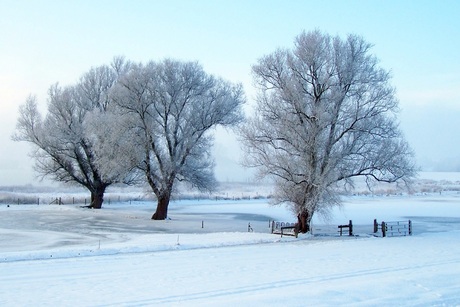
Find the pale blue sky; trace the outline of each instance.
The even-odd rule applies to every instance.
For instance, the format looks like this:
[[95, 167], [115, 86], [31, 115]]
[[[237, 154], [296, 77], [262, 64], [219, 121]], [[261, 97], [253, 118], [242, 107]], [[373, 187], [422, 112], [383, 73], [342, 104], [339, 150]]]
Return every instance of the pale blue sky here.
[[[381, 66], [392, 71], [393, 77], [392, 83], [397, 89], [401, 108], [400, 121], [407, 138], [416, 152], [419, 164], [425, 168], [452, 169], [460, 171], [459, 121], [460, 109], [460, 63], [458, 54], [460, 49], [460, 1], [253, 1], [199, 1], [39, 1], [0, 1], [0, 185], [35, 183], [29, 154], [30, 145], [12, 142], [9, 138], [14, 131], [18, 107], [31, 92], [40, 99], [42, 110], [46, 111], [46, 93], [51, 84], [58, 82], [64, 85], [73, 83], [92, 66], [109, 63], [114, 56], [123, 55], [134, 61], [158, 60], [168, 57], [184, 60], [197, 60], [204, 66], [205, 70], [229, 80], [243, 83], [250, 105], [254, 96], [250, 68], [262, 56], [272, 52], [277, 48], [291, 48], [295, 37], [303, 30], [319, 29], [334, 35], [359, 34], [375, 46], [372, 51], [381, 61]], [[233, 136], [220, 131], [216, 139], [216, 173], [219, 180], [248, 180], [249, 174], [235, 166], [241, 154]]]

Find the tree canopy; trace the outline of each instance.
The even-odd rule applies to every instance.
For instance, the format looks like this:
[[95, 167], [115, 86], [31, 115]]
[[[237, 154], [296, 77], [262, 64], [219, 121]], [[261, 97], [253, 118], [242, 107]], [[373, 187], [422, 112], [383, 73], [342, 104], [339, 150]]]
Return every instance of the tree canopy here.
[[35, 149], [32, 153], [38, 173], [60, 182], [67, 182], [82, 185], [91, 191], [92, 207], [101, 208], [105, 188], [115, 183], [132, 183], [147, 182], [158, 199], [157, 209], [152, 218], [165, 220], [170, 199], [177, 181], [185, 181], [200, 189], [212, 190], [216, 184], [213, 171], [214, 163], [211, 154], [213, 140], [210, 130], [218, 125], [230, 127], [242, 122], [243, 116], [241, 106], [245, 101], [241, 84], [234, 84], [206, 73], [198, 63], [177, 61], [168, 59], [158, 62], [151, 61], [146, 64], [128, 62], [121, 58], [115, 58], [111, 66], [100, 66], [83, 75], [77, 84], [63, 88], [56, 84], [50, 88], [49, 95], [48, 112], [44, 120], [38, 111], [36, 99], [31, 96], [21, 108], [14, 140], [31, 142]]
[[130, 133], [131, 150], [135, 151], [138, 158], [137, 169], [144, 174], [147, 182], [158, 199], [158, 204], [153, 219], [165, 219], [170, 198], [176, 181], [185, 181], [200, 189], [212, 190], [216, 183], [213, 171], [214, 163], [211, 154], [213, 140], [209, 130], [218, 125], [230, 127], [240, 122], [243, 118], [241, 107], [245, 100], [241, 84], [235, 85], [206, 73], [197, 62], [184, 62], [167, 59], [160, 62], [151, 62], [134, 66], [118, 83], [114, 96], [121, 117], [128, 118], [131, 124]]
[[391, 182], [401, 181], [407, 183], [416, 171], [412, 152], [399, 129], [397, 120], [398, 102], [395, 96], [395, 90], [390, 83], [390, 73], [379, 66], [377, 58], [370, 53], [371, 45], [359, 36], [349, 35], [344, 39], [317, 31], [301, 33], [296, 39], [292, 50], [278, 50], [259, 59], [257, 64], [253, 66], [254, 79], [258, 89], [257, 103], [253, 115], [241, 129], [240, 134], [246, 153], [245, 165], [257, 168], [260, 176], [272, 176], [276, 184], [276, 201], [290, 203], [297, 214], [303, 232], [308, 231], [312, 216], [317, 212], [327, 212], [332, 206], [340, 203], [336, 188], [338, 183], [352, 184], [352, 178], [363, 175], [368, 180]]
[[93, 136], [93, 132], [100, 123], [90, 125], [90, 119], [93, 113], [101, 114], [107, 112], [111, 104], [110, 91], [120, 76], [130, 65], [121, 58], [116, 58], [110, 67], [105, 65], [91, 69], [80, 78], [79, 82], [74, 85], [62, 87], [57, 84], [50, 87], [49, 92], [48, 111], [44, 119], [38, 110], [36, 98], [31, 95], [20, 108], [16, 132], [12, 138], [17, 141], [27, 141], [34, 145], [31, 155], [35, 160], [35, 169], [41, 176], [50, 178], [55, 181], [80, 185], [88, 189], [91, 194], [91, 207], [99, 209], [102, 205], [104, 193], [107, 187], [115, 183], [123, 182], [127, 183], [133, 181], [128, 169], [118, 172], [104, 172], [99, 160], [104, 153], [97, 150], [98, 142]]

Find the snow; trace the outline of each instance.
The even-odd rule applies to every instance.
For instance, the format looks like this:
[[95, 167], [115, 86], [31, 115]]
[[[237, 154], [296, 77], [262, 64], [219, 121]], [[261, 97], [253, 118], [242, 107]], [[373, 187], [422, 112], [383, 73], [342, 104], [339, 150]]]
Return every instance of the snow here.
[[[342, 207], [335, 209], [329, 219], [314, 218], [312, 234], [302, 235], [297, 238], [270, 234], [269, 220], [296, 221], [291, 212], [285, 208], [269, 206], [267, 199], [213, 200], [177, 200], [171, 204], [169, 221], [152, 221], [153, 203], [148, 201], [130, 202], [113, 202], [100, 210], [83, 209], [76, 205], [0, 205], [0, 306], [176, 306], [254, 306], [397, 305], [460, 305], [460, 192], [444, 191], [440, 193], [420, 193], [412, 195], [346, 196]], [[412, 236], [382, 238], [373, 234], [372, 225], [374, 218], [379, 221], [412, 220], [414, 231]], [[354, 236], [338, 236], [337, 225], [346, 224], [351, 218], [355, 228]], [[254, 231], [248, 233], [248, 222]]]

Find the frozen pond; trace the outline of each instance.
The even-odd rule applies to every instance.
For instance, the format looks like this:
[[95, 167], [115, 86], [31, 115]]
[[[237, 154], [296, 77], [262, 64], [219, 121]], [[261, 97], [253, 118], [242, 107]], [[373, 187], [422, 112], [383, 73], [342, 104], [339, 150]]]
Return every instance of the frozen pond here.
[[[51, 305], [118, 306], [182, 305], [187, 306], [255, 306], [320, 305], [460, 305], [460, 198], [457, 192], [450, 193], [403, 196], [355, 196], [345, 198], [343, 208], [336, 208], [328, 219], [313, 218], [313, 234], [302, 235], [297, 238], [270, 234], [269, 220], [295, 221], [293, 214], [284, 207], [271, 207], [265, 199], [232, 201], [200, 200], [176, 201], [171, 204], [168, 221], [153, 221], [150, 218], [154, 210], [153, 202], [112, 202], [100, 210], [86, 209], [71, 205], [0, 205], [0, 306], [47, 306]], [[382, 238], [373, 236], [373, 219], [380, 221], [412, 220], [415, 235], [408, 237]], [[338, 236], [337, 225], [346, 224], [351, 218], [354, 226], [354, 236]], [[249, 222], [254, 232], [247, 232]]]

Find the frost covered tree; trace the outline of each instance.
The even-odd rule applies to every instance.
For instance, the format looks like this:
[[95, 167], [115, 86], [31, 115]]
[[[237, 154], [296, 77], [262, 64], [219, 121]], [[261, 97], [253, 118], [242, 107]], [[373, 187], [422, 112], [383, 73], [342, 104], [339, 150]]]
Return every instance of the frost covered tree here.
[[254, 78], [259, 90], [254, 114], [241, 129], [241, 136], [247, 155], [244, 162], [246, 166], [257, 168], [260, 176], [271, 176], [275, 179], [277, 203], [290, 203], [299, 219], [300, 231], [307, 232], [314, 213], [328, 212], [331, 206], [341, 204], [336, 189], [339, 183], [352, 184], [353, 177], [364, 176], [367, 182], [408, 182], [415, 174], [416, 168], [413, 162], [413, 154], [398, 127], [397, 119], [398, 101], [395, 96], [395, 90], [390, 84], [390, 73], [379, 67], [377, 58], [370, 53], [371, 45], [358, 36], [350, 35], [343, 39], [317, 31], [301, 33], [296, 39], [293, 50], [279, 50], [261, 58], [253, 68]]
[[43, 177], [47, 177], [55, 181], [80, 185], [88, 189], [91, 194], [90, 208], [101, 208], [105, 189], [112, 184], [120, 182], [129, 182], [132, 178], [127, 171], [120, 168], [108, 171], [107, 167], [103, 168], [100, 162], [101, 156], [111, 151], [100, 151], [98, 148], [107, 148], [109, 145], [101, 146], [105, 138], [98, 133], [101, 126], [107, 124], [106, 114], [112, 102], [110, 92], [117, 80], [128, 68], [129, 64], [121, 58], [115, 58], [111, 66], [102, 66], [94, 68], [82, 76], [76, 85], [61, 87], [57, 84], [50, 87], [48, 100], [48, 111], [44, 119], [38, 110], [36, 98], [31, 96], [20, 108], [16, 131], [12, 140], [30, 142], [35, 147], [30, 156], [35, 159], [35, 170]]
[[239, 123], [243, 117], [241, 107], [244, 102], [244, 95], [241, 85], [235, 85], [206, 73], [197, 62], [184, 62], [166, 59], [162, 61], [136, 65], [128, 74], [121, 78], [114, 96], [120, 109], [120, 115], [129, 123], [130, 129], [129, 147], [138, 158], [137, 169], [144, 174], [147, 182], [157, 199], [157, 208], [151, 219], [162, 220], [167, 217], [168, 206], [177, 181], [184, 181], [199, 189], [211, 190], [216, 183], [213, 171], [214, 162], [211, 156], [212, 136], [209, 130], [218, 125], [229, 127]]

